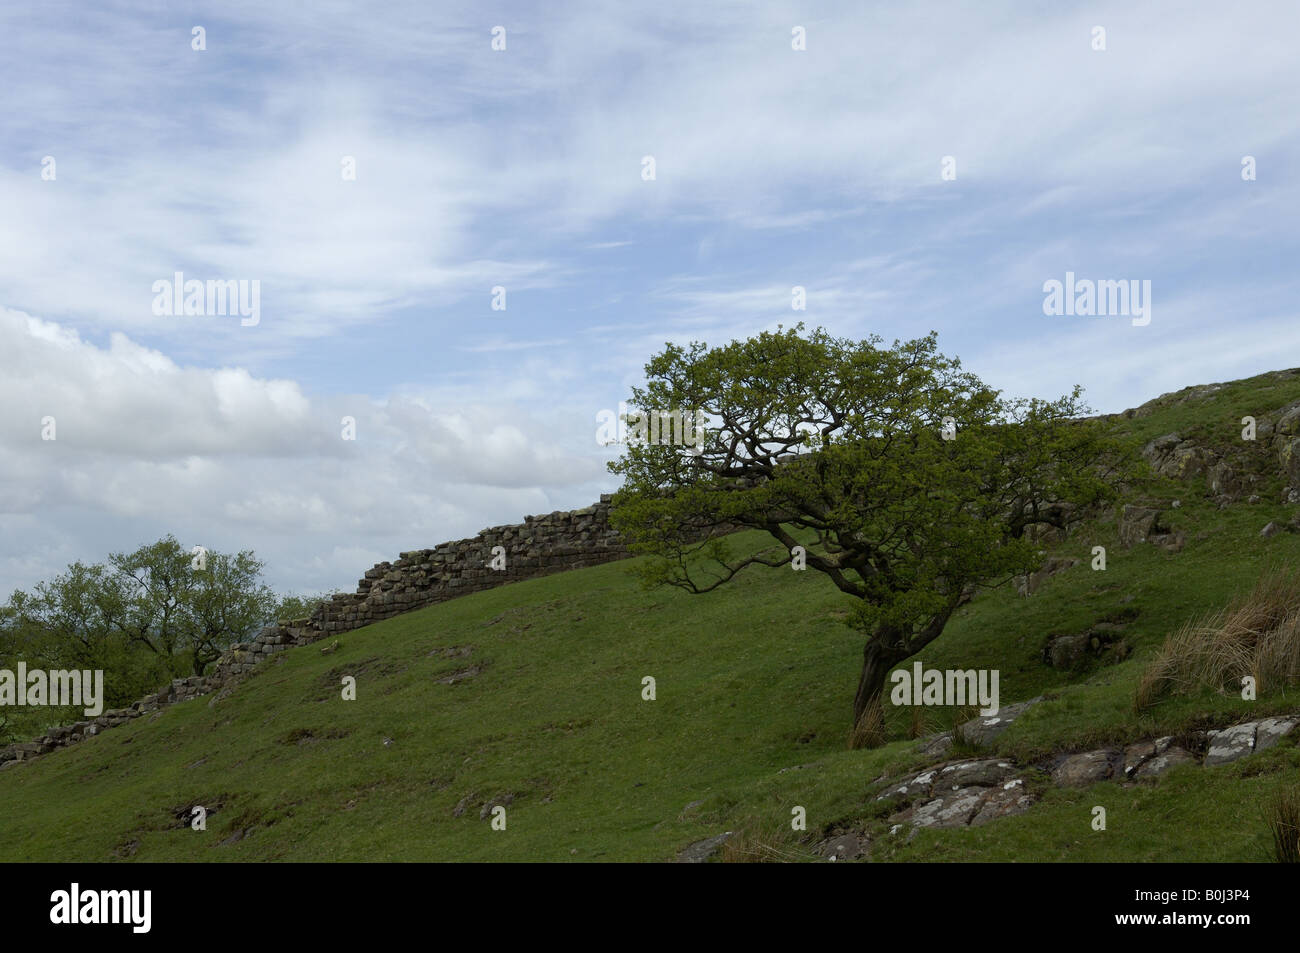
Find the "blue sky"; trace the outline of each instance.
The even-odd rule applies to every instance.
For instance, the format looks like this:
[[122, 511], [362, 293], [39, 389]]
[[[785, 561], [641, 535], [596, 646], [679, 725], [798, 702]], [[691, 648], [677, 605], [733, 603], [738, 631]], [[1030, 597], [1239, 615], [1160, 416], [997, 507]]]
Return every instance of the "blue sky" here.
[[[595, 438], [597, 412], [617, 407], [665, 340], [724, 342], [798, 320], [847, 336], [913, 337], [937, 329], [942, 349], [1007, 393], [1056, 396], [1079, 382], [1098, 411], [1118, 411], [1169, 390], [1298, 364], [1297, 166], [1300, 71], [1293, 48], [1300, 12], [1294, 4], [816, 3], [223, 3], [45, 3], [0, 13], [0, 592], [31, 585], [76, 559], [96, 560], [171, 532], [187, 545], [256, 550], [279, 589], [349, 588], [373, 562], [535, 513], [584, 505], [614, 486]], [[245, 328], [235, 316], [155, 316], [151, 284], [179, 270], [188, 278], [260, 281], [261, 321]], [[1153, 319], [1043, 315], [1044, 281], [1080, 278], [1150, 280]], [[341, 416], [357, 418], [357, 441], [340, 440]], [[39, 439], [44, 415], [57, 419], [57, 441]], [[791, 311], [794, 285], [807, 288], [807, 311]], [[490, 309], [492, 287], [506, 287], [507, 310]], [[355, 182], [339, 174], [344, 155], [356, 158]], [[1242, 180], [1242, 157], [1255, 157], [1257, 179]], [[641, 178], [644, 155], [656, 157], [656, 179]], [[791, 49], [793, 27], [806, 29], [806, 50]], [[955, 157], [956, 179], [941, 178], [942, 157]], [[490, 48], [496, 25], [506, 28], [506, 50]], [[193, 27], [204, 27], [206, 50], [192, 50]], [[42, 179], [43, 157], [55, 158], [56, 178]]]

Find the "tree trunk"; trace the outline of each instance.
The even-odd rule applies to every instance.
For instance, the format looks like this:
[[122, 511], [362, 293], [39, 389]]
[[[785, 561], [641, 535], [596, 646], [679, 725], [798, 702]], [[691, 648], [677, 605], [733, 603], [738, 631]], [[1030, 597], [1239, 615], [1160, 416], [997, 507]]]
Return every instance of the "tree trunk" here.
[[890, 669], [905, 657], [898, 651], [887, 648], [874, 636], [865, 643], [863, 655], [863, 664], [854, 703], [853, 715], [855, 725], [859, 724], [868, 709], [882, 706], [883, 689]]

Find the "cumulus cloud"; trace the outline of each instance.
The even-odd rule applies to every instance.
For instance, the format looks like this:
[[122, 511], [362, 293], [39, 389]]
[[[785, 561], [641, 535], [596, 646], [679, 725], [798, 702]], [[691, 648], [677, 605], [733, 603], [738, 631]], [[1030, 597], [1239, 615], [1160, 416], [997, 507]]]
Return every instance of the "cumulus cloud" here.
[[[167, 531], [212, 548], [253, 549], [273, 560], [276, 578], [301, 587], [344, 584], [369, 566], [343, 566], [328, 553], [389, 552], [426, 545], [534, 512], [585, 504], [600, 489], [601, 471], [579, 428], [555, 429], [554, 421], [512, 405], [464, 402], [444, 406], [426, 396], [380, 400], [360, 395], [308, 395], [296, 381], [258, 378], [241, 368], [187, 368], [117, 332], [103, 348], [56, 324], [0, 307], [0, 349], [9, 371], [0, 377], [0, 404], [9, 410], [0, 421], [0, 472], [7, 559], [0, 562], [0, 586], [31, 585], [33, 569], [48, 577], [70, 553], [93, 559]], [[356, 440], [344, 440], [344, 417], [353, 418]]]

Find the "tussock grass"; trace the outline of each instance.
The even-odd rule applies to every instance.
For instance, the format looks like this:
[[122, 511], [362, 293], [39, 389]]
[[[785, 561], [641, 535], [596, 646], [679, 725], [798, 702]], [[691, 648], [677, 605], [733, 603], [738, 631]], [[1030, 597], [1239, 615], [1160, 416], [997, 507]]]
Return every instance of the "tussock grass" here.
[[883, 705], [879, 701], [868, 706], [849, 733], [848, 746], [850, 750], [856, 750], [879, 747], [887, 742]]
[[807, 848], [799, 843], [798, 835], [785, 820], [751, 820], [720, 846], [717, 861], [724, 863], [787, 863], [808, 861], [812, 856]]
[[1194, 618], [1169, 636], [1139, 681], [1135, 699], [1135, 710], [1144, 711], [1168, 694], [1192, 694], [1208, 689], [1224, 694], [1239, 693], [1244, 676], [1253, 676], [1257, 692], [1281, 691], [1300, 681], [1300, 570], [1293, 566], [1279, 566], [1264, 571], [1250, 591], [1240, 594], [1225, 607]]
[[921, 706], [913, 706], [911, 719], [907, 727], [906, 737], [910, 739], [918, 739], [929, 735], [933, 730], [925, 708]]
[[950, 714], [950, 732], [953, 742], [950, 752], [955, 755], [978, 753], [981, 749], [967, 739], [962, 727], [978, 716], [978, 707], [973, 705], [952, 707]]
[[1273, 859], [1280, 863], [1300, 863], [1300, 787], [1293, 786], [1279, 791], [1265, 808], [1265, 819], [1271, 834], [1273, 843]]

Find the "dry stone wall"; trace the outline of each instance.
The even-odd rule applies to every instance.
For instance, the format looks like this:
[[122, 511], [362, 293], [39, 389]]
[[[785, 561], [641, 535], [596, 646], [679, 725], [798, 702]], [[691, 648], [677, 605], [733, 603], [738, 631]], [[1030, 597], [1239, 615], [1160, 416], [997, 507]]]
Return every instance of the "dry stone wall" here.
[[[625, 543], [609, 525], [610, 496], [606, 495], [596, 504], [584, 509], [526, 518], [523, 524], [486, 528], [474, 538], [445, 543], [434, 548], [402, 553], [398, 561], [380, 563], [365, 573], [353, 595], [340, 594], [317, 607], [308, 620], [300, 620], [288, 627], [297, 638], [307, 630], [325, 634], [350, 630], [441, 601], [505, 584], [625, 558], [629, 555]], [[495, 548], [504, 561], [504, 569], [491, 568]]]
[[583, 509], [526, 517], [524, 523], [487, 528], [473, 538], [444, 543], [433, 548], [402, 553], [396, 561], [380, 563], [365, 573], [353, 595], [340, 594], [317, 606], [309, 618], [289, 621], [265, 628], [251, 641], [234, 645], [201, 676], [173, 680], [169, 685], [123, 709], [109, 710], [95, 718], [56, 728], [34, 741], [0, 748], [0, 769], [80, 741], [171, 704], [231, 688], [266, 659], [293, 646], [311, 643], [334, 633], [347, 631], [439, 602], [509, 583], [622, 559], [630, 555], [625, 543], [609, 525], [610, 495], [603, 495], [597, 504]]

